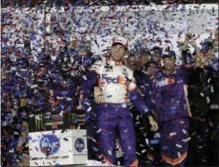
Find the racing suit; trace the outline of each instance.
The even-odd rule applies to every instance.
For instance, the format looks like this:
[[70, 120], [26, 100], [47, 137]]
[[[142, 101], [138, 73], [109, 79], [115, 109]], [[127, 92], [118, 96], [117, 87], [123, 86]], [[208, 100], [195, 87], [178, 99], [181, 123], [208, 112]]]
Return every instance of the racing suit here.
[[[143, 101], [140, 94], [136, 90], [136, 86], [132, 71], [121, 63], [117, 63], [110, 59], [106, 59], [104, 60], [95, 62], [86, 75], [84, 81], [82, 85], [82, 89], [83, 99], [86, 101], [92, 93], [93, 87], [98, 85], [102, 89], [104, 98], [103, 103], [97, 106], [99, 111], [98, 120], [98, 129], [100, 144], [100, 149], [104, 157], [104, 160], [112, 164], [116, 165], [116, 132], [118, 132], [123, 153], [124, 161], [124, 166], [138, 166], [138, 161], [136, 155], [136, 143], [135, 134], [132, 117], [128, 106], [129, 100], [133, 103], [142, 114], [146, 114], [151, 115], [147, 107]], [[89, 113], [89, 107], [83, 107]]]
[[183, 166], [187, 155], [187, 151], [189, 138], [188, 133], [190, 112], [187, 97], [187, 90], [186, 90], [188, 79], [188, 70], [182, 67], [176, 68], [169, 74], [162, 73], [160, 77], [153, 86], [153, 99], [155, 102], [156, 107], [158, 112], [157, 116], [159, 127], [161, 134], [161, 151], [163, 160], [165, 161], [167, 166], [172, 166], [176, 165]]

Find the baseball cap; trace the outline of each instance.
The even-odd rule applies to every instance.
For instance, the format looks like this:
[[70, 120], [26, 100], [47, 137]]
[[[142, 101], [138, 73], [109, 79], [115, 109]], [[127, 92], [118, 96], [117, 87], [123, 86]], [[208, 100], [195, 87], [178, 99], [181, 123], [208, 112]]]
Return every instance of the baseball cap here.
[[176, 59], [176, 56], [174, 51], [170, 50], [171, 51], [167, 51], [163, 52], [163, 54], [162, 58], [165, 58]]
[[122, 37], [116, 37], [113, 39], [112, 46], [116, 44], [120, 44], [123, 45], [127, 50], [128, 48], [128, 40]]
[[158, 64], [154, 61], [150, 60], [152, 61], [148, 61], [145, 65], [145, 69], [147, 70], [150, 65], [153, 64], [158, 68]]
[[162, 50], [161, 47], [157, 46], [155, 46], [149, 51], [160, 50], [161, 51]]
[[158, 51], [161, 56], [162, 52], [162, 48], [158, 46], [154, 46], [150, 51], [151, 54], [153, 55], [157, 49], [157, 51]]

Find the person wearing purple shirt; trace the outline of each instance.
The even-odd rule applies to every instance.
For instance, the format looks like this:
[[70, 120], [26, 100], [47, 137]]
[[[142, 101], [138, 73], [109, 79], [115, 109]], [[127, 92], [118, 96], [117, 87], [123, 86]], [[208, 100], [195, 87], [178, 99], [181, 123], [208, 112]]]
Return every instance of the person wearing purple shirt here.
[[189, 138], [188, 134], [189, 122], [189, 117], [191, 116], [187, 96], [188, 73], [186, 68], [182, 67], [176, 67], [175, 64], [176, 59], [174, 51], [169, 50], [168, 52], [163, 52], [163, 62], [164, 66], [161, 71], [160, 75], [153, 84], [153, 93], [152, 98], [155, 102], [155, 105], [157, 113], [157, 120], [161, 134], [161, 150], [162, 158], [167, 166], [175, 166], [173, 165], [183, 166], [187, 155], [187, 151]]

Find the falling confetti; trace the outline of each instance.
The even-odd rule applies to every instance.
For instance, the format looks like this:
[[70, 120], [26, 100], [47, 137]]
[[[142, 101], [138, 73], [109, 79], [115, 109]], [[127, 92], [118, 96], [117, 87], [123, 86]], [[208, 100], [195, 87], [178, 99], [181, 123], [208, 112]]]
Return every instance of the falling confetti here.
[[[76, 5], [84, 4], [80, 2], [73, 4], [67, 1], [63, 8], [51, 8], [45, 13], [43, 12], [48, 1], [41, 4], [35, 4], [34, 7], [30, 7], [30, 1], [22, 1], [24, 4], [18, 1], [2, 1], [9, 5], [2, 8], [1, 19], [1, 26], [2, 41], [1, 45], [2, 79], [2, 85], [1, 89], [2, 95], [2, 142], [4, 146], [2, 153], [5, 164], [16, 166], [15, 162], [19, 161], [17, 154], [25, 154], [21, 151], [17, 152], [6, 147], [12, 143], [19, 146], [18, 150], [28, 151], [28, 141], [32, 139], [27, 134], [28, 129], [23, 122], [27, 122], [29, 114], [29, 119], [34, 119], [35, 112], [42, 111], [51, 111], [62, 116], [71, 111], [78, 106], [82, 80], [87, 80], [84, 73], [89, 66], [96, 60], [102, 57], [103, 53], [109, 51], [111, 37], [120, 34], [125, 36], [130, 39], [130, 48], [138, 50], [150, 50], [153, 46], [158, 45], [153, 35], [160, 36], [158, 38], [172, 41], [176, 40], [176, 36], [171, 34], [184, 33], [188, 28], [192, 33], [203, 34], [196, 40], [199, 41], [206, 37], [206, 29], [213, 29], [218, 27], [218, 17], [217, 12], [218, 7], [210, 7], [202, 5], [190, 5], [189, 10], [187, 5], [174, 4], [161, 7], [153, 5], [151, 10], [144, 11], [144, 8], [132, 7], [125, 7], [124, 12], [121, 12], [123, 7], [104, 9], [106, 11], [102, 12], [98, 8], [92, 8], [87, 4], [80, 12]], [[211, 97], [202, 92], [200, 96], [205, 98], [212, 110], [218, 109], [218, 104], [212, 104]], [[150, 35], [151, 39], [147, 46], [139, 39]], [[17, 137], [22, 136], [25, 140], [9, 140], [9, 136]], [[87, 102], [87, 113], [92, 112], [91, 103]], [[141, 125], [140, 121], [141, 119], [138, 114], [135, 122], [136, 126]], [[127, 108], [127, 104], [120, 104], [123, 108]], [[187, 143], [191, 138], [181, 140]], [[174, 41], [173, 48], [178, 50]], [[10, 158], [11, 153], [15, 154], [14, 158]], [[211, 93], [215, 93], [215, 89], [211, 88]], [[87, 49], [95, 54], [87, 53]], [[204, 51], [208, 48], [203, 44]], [[141, 12], [133, 12], [132, 10], [136, 11], [141, 9]], [[85, 43], [87, 40], [91, 43], [90, 45]], [[170, 136], [178, 135], [173, 132]], [[145, 139], [148, 145], [150, 140]], [[164, 45], [164, 41], [161, 41], [161, 45]], [[185, 135], [188, 132], [182, 131]], [[144, 36], [139, 32], [144, 32]], [[209, 85], [212, 81], [208, 80]], [[21, 5], [25, 5], [26, 9]], [[51, 13], [51, 17], [47, 16]], [[139, 130], [143, 130], [142, 126]], [[10, 161], [6, 163], [6, 159]], [[66, 16], [62, 15], [65, 12]], [[195, 136], [195, 133], [190, 136]], [[98, 130], [97, 133], [102, 132]]]

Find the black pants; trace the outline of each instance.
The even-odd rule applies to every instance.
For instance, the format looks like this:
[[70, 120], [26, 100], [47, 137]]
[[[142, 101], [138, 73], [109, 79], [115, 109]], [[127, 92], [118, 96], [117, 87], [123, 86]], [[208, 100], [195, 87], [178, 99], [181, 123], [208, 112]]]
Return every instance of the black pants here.
[[[218, 135], [218, 131], [217, 126], [209, 126], [209, 122], [208, 120], [202, 121], [198, 119], [191, 119], [190, 122], [190, 135], [191, 139], [189, 142], [188, 156], [185, 165], [188, 166], [218, 166], [218, 144], [219, 140]], [[214, 117], [215, 119], [215, 114]]]
[[219, 166], [219, 162], [218, 160], [219, 154], [218, 149], [219, 151], [219, 110], [217, 109], [215, 110], [210, 110], [209, 113], [209, 117], [212, 124], [212, 126], [210, 126], [209, 131], [211, 135], [209, 137], [209, 144], [208, 142], [210, 151], [209, 154], [209, 166]]
[[197, 119], [193, 118], [194, 119], [190, 119], [190, 126], [189, 131], [191, 139], [189, 142], [188, 153], [187, 160], [185, 164], [187, 166], [206, 166], [208, 165], [209, 157], [208, 136], [209, 138], [209, 128], [208, 124], [204, 121], [201, 121]]
[[[161, 158], [161, 154], [160, 143], [151, 145], [146, 144], [146, 139], [150, 140], [153, 139], [155, 132], [150, 131], [150, 126], [148, 118], [140, 114], [136, 108], [133, 108], [131, 111], [133, 115], [133, 123], [135, 128], [136, 140], [136, 145], [137, 155], [139, 162], [139, 167], [144, 167], [151, 166], [151, 164], [158, 166], [163, 166], [160, 164]], [[154, 161], [152, 162], [147, 158], [147, 154], [151, 152], [154, 156]]]

